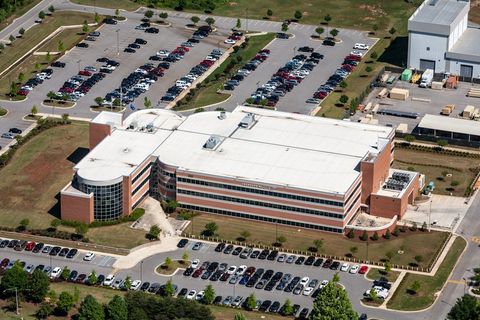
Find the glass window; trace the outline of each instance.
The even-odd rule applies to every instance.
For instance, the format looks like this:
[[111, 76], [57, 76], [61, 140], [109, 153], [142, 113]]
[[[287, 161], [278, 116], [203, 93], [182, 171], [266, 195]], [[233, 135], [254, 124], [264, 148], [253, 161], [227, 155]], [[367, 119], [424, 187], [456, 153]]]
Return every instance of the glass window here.
[[121, 217], [123, 212], [123, 193], [122, 182], [113, 185], [101, 186], [97, 186], [80, 183], [76, 183], [76, 188], [81, 191], [88, 194], [93, 193], [94, 197], [94, 220], [100, 221], [104, 221], [115, 220]]

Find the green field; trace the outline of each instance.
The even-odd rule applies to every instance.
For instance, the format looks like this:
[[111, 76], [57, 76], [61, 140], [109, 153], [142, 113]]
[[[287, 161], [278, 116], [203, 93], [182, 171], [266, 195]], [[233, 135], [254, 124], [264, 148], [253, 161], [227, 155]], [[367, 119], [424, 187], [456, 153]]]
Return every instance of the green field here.
[[[357, 239], [350, 239], [337, 234], [283, 226], [276, 226], [272, 224], [217, 215], [202, 214], [192, 219], [193, 223], [184, 231], [198, 235], [205, 229], [205, 225], [210, 222], [215, 222], [219, 227], [217, 233], [219, 238], [227, 240], [236, 241], [242, 231], [247, 230], [252, 234], [246, 241], [255, 244], [271, 246], [277, 236], [282, 235], [287, 239], [282, 248], [306, 251], [313, 246], [313, 241], [317, 239], [323, 239], [323, 246], [320, 253], [340, 257], [349, 255], [351, 247], [356, 246], [358, 250], [355, 254], [356, 259], [367, 259], [367, 249], [369, 261], [379, 261], [384, 259], [387, 252], [391, 251], [395, 253], [392, 259], [392, 264], [405, 265], [415, 262], [414, 257], [419, 254], [424, 258], [419, 267], [427, 267], [446, 238], [449, 234], [442, 232], [410, 232], [402, 233], [397, 237], [392, 236], [390, 240], [369, 241], [368, 243]], [[404, 254], [397, 254], [397, 250], [403, 250]], [[422, 246], [417, 245], [422, 242]]]
[[[52, 52], [59, 51], [58, 47], [59, 41], [63, 42], [64, 46], [64, 50], [68, 50], [75, 46], [79, 42], [85, 38], [85, 34], [83, 32], [81, 27], [79, 28], [65, 29], [51, 39], [44, 45], [37, 49], [37, 51], [42, 52]], [[95, 27], [91, 27], [92, 30]]]
[[366, 276], [368, 279], [373, 280], [379, 279], [380, 277], [384, 277], [388, 279], [392, 283], [396, 281], [396, 280], [400, 274], [400, 272], [392, 271], [391, 271], [387, 274], [386, 275], [383, 269], [374, 268], [370, 268]]
[[[450, 274], [466, 245], [466, 241], [462, 238], [458, 237], [450, 249], [447, 255], [434, 276], [425, 276], [414, 274], [407, 274], [403, 279], [393, 296], [388, 302], [387, 307], [391, 309], [410, 311], [425, 309], [435, 302], [435, 295], [443, 286], [448, 279]], [[409, 289], [414, 281], [419, 281], [421, 284], [421, 290], [416, 294], [410, 294]]]
[[140, 7], [140, 4], [132, 1], [126, 0], [71, 0], [72, 4], [73, 3], [84, 5], [101, 7], [115, 9], [112, 11], [112, 15], [114, 15], [114, 10], [117, 9], [122, 9], [130, 11], [134, 11]]
[[0, 30], [2, 30], [7, 26], [13, 22], [13, 20], [21, 16], [38, 4], [42, 0], [32, 0], [31, 2], [27, 4], [20, 8], [17, 8], [16, 12], [15, 12], [10, 16], [6, 19], [1, 22], [0, 23]]

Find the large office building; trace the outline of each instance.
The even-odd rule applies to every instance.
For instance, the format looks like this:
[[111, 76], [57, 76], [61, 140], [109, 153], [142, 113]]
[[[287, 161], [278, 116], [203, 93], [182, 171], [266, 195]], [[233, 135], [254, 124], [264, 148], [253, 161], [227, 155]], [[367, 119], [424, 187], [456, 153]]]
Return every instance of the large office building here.
[[437, 73], [449, 73], [461, 76], [465, 79], [480, 78], [480, 52], [478, 44], [480, 40], [480, 29], [475, 27], [468, 27], [468, 15], [470, 8], [470, 0], [425, 0], [410, 18], [408, 22], [409, 41], [408, 56], [408, 67], [421, 70], [432, 69]]
[[61, 218], [86, 222], [112, 220], [127, 215], [149, 195], [158, 199], [174, 199], [184, 208], [196, 211], [340, 233], [345, 232], [360, 213], [391, 219], [400, 219], [409, 204], [413, 202], [421, 186], [418, 173], [390, 169], [394, 152], [394, 128], [356, 123], [345, 121], [239, 106], [232, 112], [215, 111], [198, 113], [186, 117], [172, 111], [160, 109], [148, 109], [135, 112], [125, 119], [118, 114], [103, 111], [90, 123], [90, 153], [75, 166], [73, 179], [61, 192]]

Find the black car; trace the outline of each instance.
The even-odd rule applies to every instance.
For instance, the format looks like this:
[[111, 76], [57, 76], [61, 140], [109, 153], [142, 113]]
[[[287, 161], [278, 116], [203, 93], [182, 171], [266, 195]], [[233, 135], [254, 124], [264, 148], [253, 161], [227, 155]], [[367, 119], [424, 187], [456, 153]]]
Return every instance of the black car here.
[[282, 33], [277, 33], [276, 36], [277, 38], [282, 39], [287, 39], [289, 38], [288, 34], [281, 32]]
[[124, 49], [124, 52], [129, 53], [136, 53], [136, 50], [135, 50], [131, 48], [129, 48], [128, 47]]
[[40, 264], [39, 266], [38, 264], [35, 268], [35, 270], [44, 271], [42, 270], [46, 267], [44, 265]]
[[155, 34], [159, 33], [159, 29], [157, 28], [151, 27], [144, 30], [146, 31], [144, 32], [149, 33], [155, 33]]
[[211, 272], [207, 270], [208, 271], [206, 271], [202, 274], [201, 279], [204, 280], [208, 279], [211, 275], [212, 272]]
[[259, 311], [261, 311], [266, 312], [271, 305], [273, 303], [269, 300], [264, 300], [261, 305], [260, 304]]
[[364, 313], [360, 315], [358, 319], [359, 320], [367, 320], [368, 318], [368, 316]]
[[280, 307], [280, 302], [276, 301], [274, 302], [273, 302], [268, 311], [273, 313], [277, 313], [279, 311]]
[[128, 45], [128, 48], [139, 49], [140, 47], [141, 46], [135, 43], [132, 43]]
[[213, 302], [214, 305], [221, 305], [223, 300], [223, 297], [221, 296], [216, 296]]
[[154, 294], [156, 294], [158, 290], [159, 291], [161, 285], [158, 283], [155, 283], [151, 284], [147, 291], [148, 292]]
[[229, 254], [233, 251], [234, 247], [234, 246], [230, 244], [231, 245], [227, 245], [225, 249], [224, 248], [223, 253], [228, 254]]
[[187, 42], [194, 43], [199, 43], [199, 40], [197, 39], [191, 38], [187, 40]]
[[224, 249], [226, 245], [225, 243], [220, 243], [216, 246], [215, 251], [218, 252], [222, 252]]
[[331, 264], [330, 269], [333, 270], [338, 270], [338, 269], [340, 266], [340, 262], [336, 261], [335, 261]]
[[66, 64], [64, 62], [56, 61], [52, 63], [51, 66], [54, 67], [64, 68]]
[[295, 264], [299, 265], [303, 264], [304, 260], [305, 262], [305, 257], [301, 256], [300, 256], [296, 259]]
[[106, 24], [116, 25], [117, 23], [117, 21], [115, 19], [111, 18], [106, 18], [102, 21]]
[[309, 309], [307, 308], [303, 308], [300, 313], [298, 318], [302, 320], [307, 319], [309, 313]]
[[310, 56], [315, 59], [323, 59], [324, 57], [324, 55], [317, 52], [312, 52]]
[[140, 290], [145, 292], [146, 291], [147, 291], [150, 286], [150, 282], [145, 282], [141, 285]]
[[135, 38], [135, 42], [136, 44], [140, 44], [142, 45], [147, 44], [147, 41], [143, 39], [139, 38], [137, 38], [136, 40]]
[[101, 274], [99, 275], [98, 275], [96, 283], [96, 285], [102, 285], [104, 280], [105, 280], [105, 276]]
[[78, 275], [78, 272], [74, 270], [72, 271], [71, 271], [68, 277], [67, 281], [71, 282], [75, 282]]
[[195, 269], [190, 267], [186, 269], [183, 274], [185, 276], [191, 276], [193, 273]]
[[267, 260], [274, 261], [276, 258], [278, 254], [278, 251], [276, 250], [272, 250], [267, 257]]
[[300, 52], [313, 52], [314, 50], [314, 48], [306, 46], [302, 47], [301, 47], [297, 50]]
[[180, 248], [184, 248], [188, 242], [188, 239], [182, 239], [178, 242], [177, 247]]
[[55, 246], [57, 247], [53, 247], [50, 252], [49, 255], [52, 256], [57, 256], [61, 249], [61, 247]]
[[186, 288], [182, 288], [179, 292], [177, 297], [183, 297], [187, 295], [188, 291], [188, 289]]
[[258, 250], [254, 250], [250, 256], [250, 258], [254, 259], [258, 257], [260, 253], [260, 251]]
[[76, 46], [76, 47], [83, 48], [88, 48], [89, 46], [89, 44], [82, 42], [80, 44], [79, 42]]
[[151, 61], [161, 61], [162, 59], [161, 57], [154, 55], [155, 56], [150, 56], [149, 59]]
[[237, 256], [242, 252], [243, 248], [241, 247], [237, 247], [233, 250], [232, 254], [233, 256]]
[[0, 248], [4, 248], [8, 245], [10, 241], [8, 240], [2, 240], [0, 243]]
[[67, 255], [69, 251], [69, 248], [62, 248], [59, 253], [59, 256], [62, 257], [63, 257]]
[[307, 265], [311, 265], [315, 262], [315, 258], [314, 256], [310, 256], [305, 260], [304, 264]]
[[17, 244], [19, 241], [20, 240], [12, 240], [8, 243], [7, 247], [10, 248], [14, 248]]
[[327, 40], [329, 39], [325, 40], [322, 42], [323, 45], [328, 46], [335, 46], [335, 42], [331, 40]]
[[66, 255], [67, 258], [70, 259], [74, 258], [78, 251], [77, 249], [70, 249]]
[[271, 252], [267, 249], [266, 249], [262, 250], [262, 251], [259, 256], [258, 259], [263, 260], [265, 260], [269, 254]]
[[19, 241], [15, 246], [14, 249], [16, 251], [23, 251], [25, 248], [28, 242], [24, 240]]
[[166, 69], [169, 69], [170, 67], [170, 63], [168, 62], [162, 62], [158, 64], [158, 67]]
[[323, 260], [322, 258], [318, 258], [314, 263], [313, 266], [318, 267], [320, 267], [322, 265], [323, 261]]

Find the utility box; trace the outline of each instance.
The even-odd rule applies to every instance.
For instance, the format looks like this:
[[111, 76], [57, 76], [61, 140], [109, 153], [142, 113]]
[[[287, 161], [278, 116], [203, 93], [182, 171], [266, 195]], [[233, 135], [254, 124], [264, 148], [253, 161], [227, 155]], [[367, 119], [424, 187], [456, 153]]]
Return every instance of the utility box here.
[[390, 98], [393, 99], [400, 100], [404, 100], [405, 102], [409, 96], [409, 90], [406, 89], [394, 88], [390, 90]]
[[435, 81], [434, 80], [431, 84], [431, 89], [436, 90], [442, 90], [443, 88], [443, 82]]
[[379, 93], [378, 92], [377, 98], [384, 98], [388, 95], [388, 91], [387, 88], [382, 88]]
[[410, 69], [405, 69], [402, 73], [400, 79], [403, 81], [407, 81], [408, 83], [412, 77], [412, 70]]
[[401, 123], [397, 126], [396, 131], [396, 132], [401, 133], [407, 133], [408, 131], [408, 124], [404, 123]]

